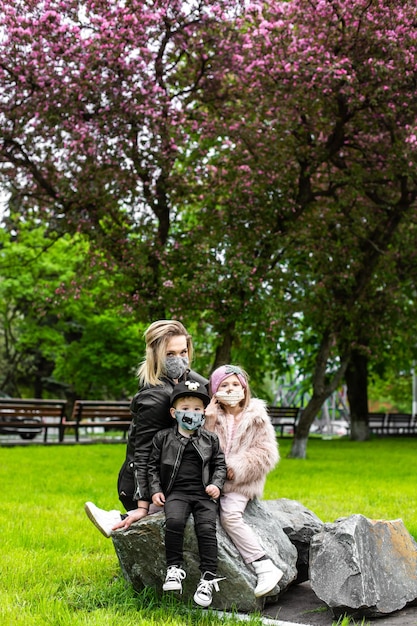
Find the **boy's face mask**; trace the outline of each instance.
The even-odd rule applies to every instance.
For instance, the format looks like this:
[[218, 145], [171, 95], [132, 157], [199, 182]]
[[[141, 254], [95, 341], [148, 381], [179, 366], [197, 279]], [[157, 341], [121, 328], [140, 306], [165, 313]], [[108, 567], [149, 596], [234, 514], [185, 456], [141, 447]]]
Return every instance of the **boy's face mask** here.
[[197, 429], [203, 425], [205, 421], [205, 416], [203, 412], [175, 410], [175, 417], [178, 425], [187, 430], [192, 431]]

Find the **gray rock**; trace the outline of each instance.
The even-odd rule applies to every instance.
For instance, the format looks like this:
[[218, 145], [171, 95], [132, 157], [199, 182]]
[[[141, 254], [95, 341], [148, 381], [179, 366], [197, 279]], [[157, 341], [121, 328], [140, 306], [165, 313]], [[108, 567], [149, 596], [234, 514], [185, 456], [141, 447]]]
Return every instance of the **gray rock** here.
[[[277, 587], [267, 598], [255, 598], [253, 591], [256, 585], [256, 577], [253, 569], [245, 564], [235, 547], [219, 524], [217, 532], [219, 554], [218, 563], [218, 576], [226, 578], [219, 583], [220, 592], [214, 592], [212, 608], [224, 610], [236, 610], [244, 612], [260, 611], [266, 602], [273, 602], [297, 578], [297, 551], [277, 522], [276, 518], [263, 503], [254, 500], [248, 504], [245, 514], [245, 520], [255, 531], [268, 555], [285, 574]], [[130, 582], [136, 591], [140, 591], [146, 586], [151, 586], [162, 592], [166, 571], [164, 540], [164, 513], [158, 513], [132, 525], [129, 529], [113, 532], [112, 539], [124, 577]], [[183, 583], [183, 598], [186, 603], [192, 599], [200, 577], [198, 549], [191, 515], [186, 528], [184, 540], [184, 568], [188, 575]]]
[[276, 517], [276, 521], [289, 538], [292, 544], [296, 547], [298, 555], [296, 567], [297, 567], [297, 577], [294, 582], [297, 584], [309, 580], [309, 559], [310, 545], [312, 537], [323, 529], [324, 523], [312, 512], [297, 501], [283, 498], [276, 500], [263, 501], [264, 506]]
[[354, 617], [378, 617], [401, 609], [417, 599], [417, 544], [405, 528], [402, 520], [387, 521], [383, 520], [371, 520], [361, 515], [353, 515], [324, 525], [323, 530], [312, 537], [310, 552], [310, 574], [311, 586], [316, 595], [330, 607], [336, 616], [347, 612]]

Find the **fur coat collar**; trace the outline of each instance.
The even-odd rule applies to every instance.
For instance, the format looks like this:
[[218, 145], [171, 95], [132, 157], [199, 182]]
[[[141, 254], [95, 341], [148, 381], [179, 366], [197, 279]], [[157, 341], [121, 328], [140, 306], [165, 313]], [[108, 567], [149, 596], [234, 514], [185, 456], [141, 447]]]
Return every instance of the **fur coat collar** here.
[[232, 440], [228, 443], [228, 419], [223, 411], [218, 407], [216, 415], [206, 417], [205, 428], [217, 434], [223, 451], [228, 450], [226, 457], [226, 465], [233, 470], [235, 476], [234, 480], [226, 480], [223, 490], [224, 493], [233, 492], [241, 493], [249, 499], [262, 497], [267, 474], [275, 467], [279, 460], [278, 444], [275, 431], [270, 421], [265, 402], [259, 399], [251, 399], [248, 407], [234, 426]]

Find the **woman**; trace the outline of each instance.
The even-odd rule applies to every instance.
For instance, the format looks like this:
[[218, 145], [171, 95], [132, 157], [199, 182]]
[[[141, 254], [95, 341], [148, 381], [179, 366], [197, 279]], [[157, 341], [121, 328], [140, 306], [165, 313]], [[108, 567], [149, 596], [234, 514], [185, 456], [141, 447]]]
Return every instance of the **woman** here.
[[275, 432], [268, 415], [265, 402], [259, 399], [251, 398], [247, 375], [241, 368], [231, 365], [225, 365], [216, 369], [210, 377], [209, 388], [212, 399], [206, 410], [205, 428], [217, 434], [226, 459], [227, 476], [220, 502], [220, 520], [222, 526], [233, 542], [247, 565], [251, 564], [257, 576], [257, 584], [254, 592], [256, 597], [266, 595], [276, 586], [283, 574], [267, 556], [254, 532], [244, 521], [243, 515], [249, 500], [262, 496], [267, 473], [272, 470], [279, 460], [279, 455]]
[[175, 385], [181, 381], [187, 380], [196, 381], [203, 385], [207, 384], [208, 380], [189, 369], [193, 354], [192, 338], [181, 323], [175, 320], [158, 320], [150, 325], [144, 333], [146, 348], [145, 358], [138, 370], [139, 390], [131, 402], [132, 423], [129, 430], [125, 460], [119, 473], [118, 482], [119, 498], [128, 513], [123, 515], [118, 511], [103, 511], [90, 502], [85, 503], [85, 509], [89, 518], [106, 537], [110, 536], [112, 530], [129, 527], [132, 522], [140, 520], [149, 513], [151, 498], [149, 492], [147, 476], [147, 466], [152, 444], [153, 435], [161, 429], [172, 427], [173, 423], [170, 413], [170, 397]]

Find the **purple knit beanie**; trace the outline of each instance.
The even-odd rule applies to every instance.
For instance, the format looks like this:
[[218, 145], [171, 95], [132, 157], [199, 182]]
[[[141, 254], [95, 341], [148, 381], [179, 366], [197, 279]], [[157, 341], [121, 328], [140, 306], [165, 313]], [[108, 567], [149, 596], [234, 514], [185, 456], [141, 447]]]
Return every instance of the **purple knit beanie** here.
[[213, 395], [217, 392], [221, 383], [227, 378], [232, 375], [236, 375], [241, 383], [242, 387], [246, 389], [248, 384], [245, 375], [242, 370], [242, 369], [237, 366], [229, 365], [224, 365], [219, 367], [211, 374], [209, 384], [210, 394]]

